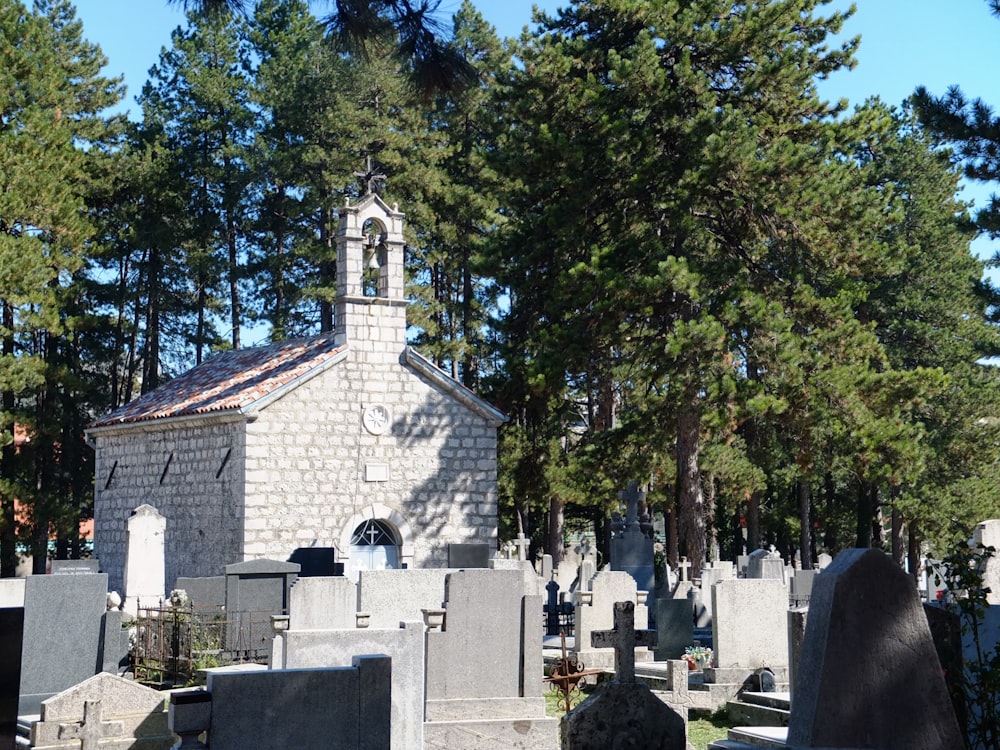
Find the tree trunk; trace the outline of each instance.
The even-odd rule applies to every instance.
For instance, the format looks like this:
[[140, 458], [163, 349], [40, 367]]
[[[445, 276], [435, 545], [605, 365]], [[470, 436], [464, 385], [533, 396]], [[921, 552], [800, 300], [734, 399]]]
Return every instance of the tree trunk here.
[[554, 496], [550, 498], [550, 504], [548, 516], [548, 525], [546, 539], [546, 552], [552, 556], [553, 568], [563, 559], [564, 537], [564, 512], [565, 502]]
[[716, 521], [716, 489], [714, 477], [709, 473], [705, 478], [704, 487], [704, 499], [707, 558], [712, 561], [719, 561], [719, 554], [718, 533]]
[[[15, 499], [5, 492], [0, 497], [0, 577], [14, 577], [17, 565]], [[13, 422], [3, 430], [6, 434], [0, 442], [5, 443], [0, 451], [0, 479], [11, 481], [14, 477], [15, 445], [15, 426]], [[17, 402], [13, 390], [5, 389], [0, 397], [3, 413], [12, 417]], [[8, 331], [14, 331], [14, 311], [11, 304], [4, 302], [2, 306], [2, 314], [3, 328]], [[9, 361], [13, 359], [15, 353], [13, 334], [4, 337], [2, 344], [2, 357]]]
[[798, 491], [800, 526], [799, 550], [801, 570], [812, 570], [811, 541], [811, 521], [810, 508], [811, 498], [809, 484], [805, 478], [800, 478], [798, 484]]
[[699, 466], [700, 419], [696, 409], [689, 404], [682, 409], [678, 419], [677, 454], [678, 520], [679, 546], [681, 553], [686, 555], [692, 564], [691, 579], [699, 577], [706, 556], [705, 513]]
[[901, 568], [904, 564], [904, 559], [906, 552], [904, 537], [904, 525], [902, 516], [898, 509], [893, 504], [891, 515], [891, 542], [892, 558]]
[[679, 561], [679, 545], [677, 521], [676, 502], [672, 506], [664, 511], [667, 548], [667, 558], [672, 569], [677, 570]]
[[923, 562], [920, 547], [919, 527], [917, 521], [911, 521], [907, 526], [907, 560], [910, 574], [916, 582], [918, 581]]
[[872, 488], [867, 482], [861, 481], [858, 486], [857, 495], [856, 522], [856, 537], [855, 546], [859, 548], [870, 548], [872, 543], [872, 522], [874, 515], [874, 509], [872, 503]]
[[760, 521], [760, 490], [754, 490], [750, 495], [747, 502], [746, 519], [746, 527], [747, 531], [746, 548], [748, 554], [761, 548]]

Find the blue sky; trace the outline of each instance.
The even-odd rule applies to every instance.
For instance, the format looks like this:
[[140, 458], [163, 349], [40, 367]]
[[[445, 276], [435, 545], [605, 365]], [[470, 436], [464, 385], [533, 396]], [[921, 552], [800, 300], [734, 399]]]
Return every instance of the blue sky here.
[[[837, 75], [822, 88], [827, 97], [846, 97], [853, 103], [860, 103], [869, 95], [878, 94], [889, 104], [898, 104], [920, 84], [942, 94], [949, 85], [960, 84], [964, 90], [1000, 105], [1000, 84], [992, 72], [990, 53], [1000, 41], [1000, 20], [991, 16], [985, 0], [856, 0], [857, 12], [847, 23], [844, 33], [863, 36], [856, 70]], [[134, 110], [133, 96], [139, 92], [148, 70], [157, 60], [161, 47], [169, 44], [171, 31], [185, 20], [182, 10], [164, 0], [77, 0], [78, 16], [83, 20], [85, 36], [100, 45], [110, 61], [107, 73], [124, 74], [129, 85], [129, 104]], [[481, 0], [476, 5], [501, 36], [516, 36], [531, 19], [532, 0]], [[447, 18], [459, 5], [459, 0], [442, 0], [441, 9]], [[550, 12], [565, 4], [559, 0], [543, 0], [538, 7]], [[846, 8], [851, 4], [845, 0], [833, 0], [830, 8]], [[314, 6], [319, 12], [330, 5], [318, 1]]]
[[[1000, 40], [1000, 20], [990, 15], [986, 0], [856, 0], [857, 13], [845, 24], [845, 35], [863, 37], [856, 69], [839, 73], [820, 85], [822, 94], [831, 99], [847, 98], [852, 105], [862, 103], [868, 96], [879, 95], [887, 104], [898, 105], [919, 85], [925, 85], [932, 93], [943, 94], [950, 85], [958, 84], [968, 96], [977, 96], [1000, 107], [1000, 78], [993, 75], [992, 55]], [[185, 20], [182, 9], [163, 0], [78, 0], [77, 5], [86, 38], [100, 45], [109, 60], [107, 74], [124, 74], [129, 89], [125, 106], [135, 115], [137, 108], [134, 101], [162, 47], [170, 43], [170, 32]], [[480, 0], [476, 5], [501, 36], [516, 36], [531, 19], [532, 0]], [[966, 191], [966, 198], [981, 204], [990, 190], [977, 186]], [[441, 9], [446, 19], [458, 8], [461, 0], [442, 0]], [[537, 5], [549, 13], [566, 4], [565, 0], [544, 0]], [[848, 0], [833, 0], [828, 7], [841, 10], [852, 5]], [[314, 2], [314, 9], [320, 14], [333, 3]]]

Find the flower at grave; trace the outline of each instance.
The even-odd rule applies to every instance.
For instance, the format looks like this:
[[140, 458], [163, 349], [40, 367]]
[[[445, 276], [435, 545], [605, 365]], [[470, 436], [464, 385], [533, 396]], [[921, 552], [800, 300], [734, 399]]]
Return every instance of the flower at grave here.
[[711, 648], [699, 645], [687, 646], [682, 658], [686, 661], [692, 664], [705, 665], [710, 665], [713, 653]]
[[173, 589], [169, 595], [169, 602], [172, 607], [176, 608], [184, 606], [188, 602], [189, 598], [185, 590], [181, 589]]

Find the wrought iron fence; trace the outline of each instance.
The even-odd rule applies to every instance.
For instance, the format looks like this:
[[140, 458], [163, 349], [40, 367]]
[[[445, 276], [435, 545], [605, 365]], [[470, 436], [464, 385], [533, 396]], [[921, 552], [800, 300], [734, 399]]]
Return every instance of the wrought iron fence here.
[[227, 613], [220, 608], [202, 609], [183, 607], [142, 608], [138, 611], [130, 652], [132, 667], [137, 681], [164, 686], [191, 684], [200, 669], [240, 663], [267, 663], [271, 636], [270, 612]]

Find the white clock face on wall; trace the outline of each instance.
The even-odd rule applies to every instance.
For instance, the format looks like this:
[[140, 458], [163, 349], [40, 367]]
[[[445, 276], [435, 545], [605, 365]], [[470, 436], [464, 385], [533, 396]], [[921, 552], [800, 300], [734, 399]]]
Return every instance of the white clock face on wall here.
[[377, 435], [382, 434], [388, 430], [391, 418], [388, 408], [381, 404], [373, 404], [365, 407], [363, 413], [363, 424], [365, 428], [369, 433]]

